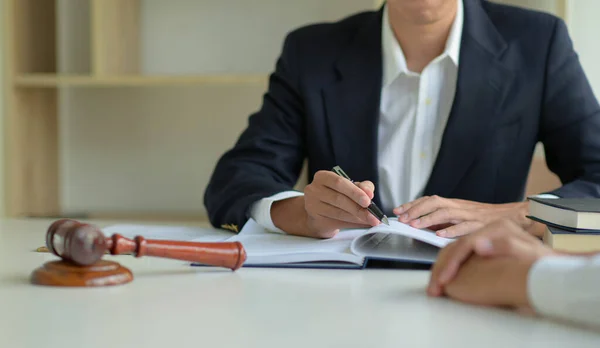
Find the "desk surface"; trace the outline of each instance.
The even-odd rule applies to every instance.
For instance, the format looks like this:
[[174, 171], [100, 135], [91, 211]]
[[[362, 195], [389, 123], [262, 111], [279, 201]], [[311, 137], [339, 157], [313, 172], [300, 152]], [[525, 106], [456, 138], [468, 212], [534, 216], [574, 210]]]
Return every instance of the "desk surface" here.
[[135, 277], [133, 282], [122, 286], [101, 288], [53, 288], [30, 285], [28, 279], [32, 270], [54, 257], [50, 254], [32, 252], [43, 243], [48, 220], [0, 220], [0, 347], [68, 348], [73, 347], [402, 347], [599, 347], [600, 333], [495, 309], [477, 308], [442, 299], [430, 299], [423, 293], [429, 273], [425, 271], [377, 270], [362, 270], [242, 269], [236, 272], [210, 268], [194, 268], [178, 261], [123, 256], [111, 257], [131, 269]]

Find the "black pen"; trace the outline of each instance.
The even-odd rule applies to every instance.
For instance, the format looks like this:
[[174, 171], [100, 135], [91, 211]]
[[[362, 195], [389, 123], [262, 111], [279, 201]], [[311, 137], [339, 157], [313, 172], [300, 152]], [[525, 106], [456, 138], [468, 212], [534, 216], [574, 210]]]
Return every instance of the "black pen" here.
[[[370, 202], [372, 203], [366, 209], [380, 221], [385, 224], [389, 226], [389, 221], [387, 217], [374, 202]], [[354, 182], [339, 166], [335, 166], [333, 169], [334, 172], [340, 176], [345, 178], [351, 181], [352, 182]]]

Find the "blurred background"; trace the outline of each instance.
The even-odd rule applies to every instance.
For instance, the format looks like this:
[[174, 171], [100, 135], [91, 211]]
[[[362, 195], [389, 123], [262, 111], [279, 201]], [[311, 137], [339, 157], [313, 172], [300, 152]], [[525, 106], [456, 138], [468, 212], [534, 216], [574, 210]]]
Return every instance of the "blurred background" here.
[[[230, 147], [246, 124], [248, 116], [259, 108], [267, 83], [267, 75], [272, 71], [286, 33], [299, 26], [315, 22], [336, 20], [358, 11], [376, 9], [382, 2], [374, 0], [50, 0], [3, 0], [1, 9], [2, 71], [0, 127], [3, 137], [1, 157], [0, 213], [5, 216], [53, 216], [185, 218], [202, 219], [205, 215], [203, 200], [204, 189], [218, 157]], [[499, 1], [553, 13], [566, 21], [581, 60], [596, 93], [600, 94], [599, 0], [512, 0]], [[558, 180], [545, 169], [543, 149], [538, 148], [527, 192], [535, 193], [558, 186]]]

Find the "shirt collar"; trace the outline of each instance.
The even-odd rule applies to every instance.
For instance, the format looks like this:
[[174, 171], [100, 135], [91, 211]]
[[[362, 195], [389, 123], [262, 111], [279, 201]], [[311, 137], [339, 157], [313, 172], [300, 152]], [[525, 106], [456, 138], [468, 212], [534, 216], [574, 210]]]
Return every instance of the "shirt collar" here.
[[[388, 7], [385, 5], [383, 10], [382, 27], [382, 48], [384, 64], [384, 78], [383, 82], [384, 86], [389, 85], [399, 74], [410, 74], [403, 51], [395, 37], [389, 21]], [[440, 57], [449, 57], [455, 65], [458, 67], [464, 17], [463, 0], [458, 0], [457, 12], [453, 23], [451, 27], [444, 51]]]

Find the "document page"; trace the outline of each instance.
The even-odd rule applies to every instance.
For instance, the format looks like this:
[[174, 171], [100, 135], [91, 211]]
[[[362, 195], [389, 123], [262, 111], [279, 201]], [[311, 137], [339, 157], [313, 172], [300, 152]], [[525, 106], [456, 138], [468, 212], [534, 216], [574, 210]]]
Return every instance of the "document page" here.
[[369, 232], [378, 232], [398, 234], [408, 237], [442, 248], [455, 240], [453, 239], [440, 237], [435, 234], [435, 232], [427, 229], [418, 229], [406, 224], [400, 222], [395, 218], [389, 218], [390, 226], [383, 224], [381, 224], [370, 229]]
[[247, 264], [266, 263], [304, 262], [317, 261], [335, 261], [358, 262], [363, 258], [350, 254], [350, 245], [355, 238], [367, 232], [367, 229], [356, 229], [342, 230], [335, 237], [328, 239], [321, 239], [296, 236], [271, 232], [268, 231], [251, 219], [245, 225], [240, 233], [228, 239], [227, 241], [238, 241], [242, 243], [247, 253]]
[[221, 242], [231, 237], [234, 233], [227, 231], [208, 228], [181, 226], [140, 225], [132, 224], [117, 224], [102, 229], [103, 233], [108, 236], [118, 233], [127, 238], [133, 238], [138, 235], [144, 237], [145, 239], [164, 240], [189, 241], [202, 242]]
[[454, 240], [436, 236], [434, 231], [423, 229], [417, 229], [405, 224], [401, 223], [395, 219], [390, 219], [390, 226], [383, 224], [377, 226], [369, 229], [367, 233], [354, 240], [351, 246], [352, 253], [372, 258], [424, 263], [432, 263], [436, 261], [440, 249]]

